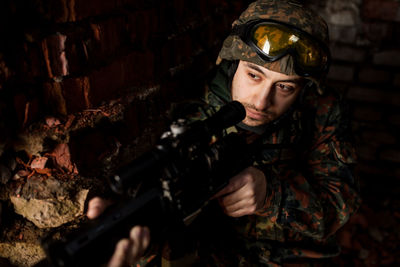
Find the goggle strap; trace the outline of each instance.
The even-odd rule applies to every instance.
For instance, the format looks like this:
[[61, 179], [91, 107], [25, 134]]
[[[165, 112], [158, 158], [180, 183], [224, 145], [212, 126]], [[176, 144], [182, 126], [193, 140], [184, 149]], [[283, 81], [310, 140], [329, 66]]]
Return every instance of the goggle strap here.
[[246, 34], [246, 25], [242, 24], [243, 25], [236, 25], [232, 28], [231, 33], [230, 35], [243, 36]]

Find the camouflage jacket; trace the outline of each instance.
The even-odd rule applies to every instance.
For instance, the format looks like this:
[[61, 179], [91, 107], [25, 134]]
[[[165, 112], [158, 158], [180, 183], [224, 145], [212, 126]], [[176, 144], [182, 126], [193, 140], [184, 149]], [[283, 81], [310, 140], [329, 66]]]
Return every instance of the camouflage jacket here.
[[[162, 266], [274, 266], [304, 258], [309, 259], [332, 257], [339, 254], [340, 250], [335, 240], [335, 232], [345, 224], [358, 207], [360, 203], [356, 179], [353, 173], [355, 154], [351, 142], [348, 116], [340, 98], [332, 91], [322, 96], [310, 90], [304, 95], [302, 102], [288, 117], [278, 130], [261, 135], [263, 143], [262, 157], [253, 164], [265, 173], [267, 180], [267, 196], [263, 209], [255, 215], [231, 218], [223, 214], [217, 205], [212, 205], [181, 235], [175, 235], [167, 248], [163, 249]], [[216, 77], [209, 85], [205, 100], [210, 105], [208, 110], [216, 110], [230, 100], [227, 76], [222, 66]], [[232, 127], [229, 131], [244, 131], [238, 127]], [[178, 247], [179, 254], [174, 252], [174, 247]]]

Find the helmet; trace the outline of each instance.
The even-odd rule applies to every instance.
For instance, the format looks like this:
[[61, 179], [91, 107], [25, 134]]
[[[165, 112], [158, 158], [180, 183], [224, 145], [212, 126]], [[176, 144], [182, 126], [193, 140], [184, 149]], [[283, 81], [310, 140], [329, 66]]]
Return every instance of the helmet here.
[[225, 40], [222, 48], [218, 56], [217, 65], [223, 60], [231, 61], [240, 60], [248, 61], [267, 68], [273, 71], [279, 72], [288, 75], [297, 75], [302, 76], [314, 82], [317, 86], [319, 92], [322, 93], [320, 83], [321, 79], [325, 76], [328, 70], [330, 61], [330, 55], [328, 45], [329, 39], [328, 28], [326, 22], [321, 17], [311, 10], [303, 7], [303, 5], [295, 1], [283, 0], [258, 0], [250, 5], [232, 25], [232, 32]]

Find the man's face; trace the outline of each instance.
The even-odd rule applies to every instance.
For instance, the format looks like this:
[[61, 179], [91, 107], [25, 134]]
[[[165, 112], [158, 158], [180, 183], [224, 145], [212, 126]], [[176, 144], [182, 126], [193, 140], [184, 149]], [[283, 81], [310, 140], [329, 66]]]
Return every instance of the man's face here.
[[259, 126], [270, 122], [281, 116], [294, 102], [303, 87], [304, 79], [299, 76], [290, 76], [269, 70], [261, 66], [245, 61], [240, 61], [232, 83], [232, 99], [241, 102], [244, 106], [246, 110], [246, 118], [242, 121], [249, 126]]

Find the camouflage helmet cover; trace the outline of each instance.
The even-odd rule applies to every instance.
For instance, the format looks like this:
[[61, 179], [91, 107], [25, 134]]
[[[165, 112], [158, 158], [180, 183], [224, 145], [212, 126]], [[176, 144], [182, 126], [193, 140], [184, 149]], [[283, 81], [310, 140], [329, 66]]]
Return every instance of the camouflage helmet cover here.
[[[283, 0], [259, 0], [250, 4], [238, 19], [233, 22], [232, 27], [243, 24], [253, 20], [264, 19], [273, 20], [291, 25], [308, 33], [327, 45], [329, 41], [328, 28], [326, 22], [317, 14], [310, 9], [304, 8], [303, 5], [295, 1]], [[230, 35], [225, 40], [218, 56], [217, 65], [224, 59], [229, 61], [236, 60], [245, 60], [278, 72], [288, 75], [295, 75], [296, 73], [294, 69], [292, 56], [288, 55], [274, 62], [267, 62], [260, 58], [252, 48], [246, 44], [237, 35]], [[319, 80], [316, 80], [314, 76], [309, 78], [319, 85]]]

